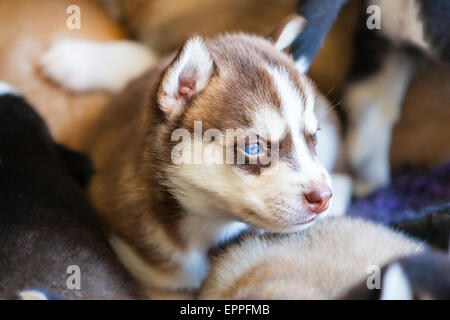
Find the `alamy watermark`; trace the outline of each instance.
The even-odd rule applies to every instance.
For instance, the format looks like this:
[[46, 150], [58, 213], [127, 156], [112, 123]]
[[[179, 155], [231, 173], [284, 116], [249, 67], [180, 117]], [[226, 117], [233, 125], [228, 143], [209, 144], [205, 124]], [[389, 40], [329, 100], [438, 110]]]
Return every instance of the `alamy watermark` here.
[[171, 142], [179, 142], [172, 148], [171, 155], [172, 164], [225, 164], [229, 165], [233, 164], [242, 165], [246, 164], [255, 165], [259, 165], [265, 168], [272, 168], [278, 163], [279, 155], [279, 145], [278, 141], [270, 141], [268, 134], [261, 133], [257, 133], [251, 130], [237, 129], [226, 129], [225, 131], [213, 128], [208, 129], [203, 132], [202, 121], [194, 121], [194, 130], [193, 135], [189, 130], [182, 128], [174, 130], [171, 135]]
[[379, 6], [375, 5], [369, 5], [367, 8], [366, 12], [369, 16], [366, 21], [366, 25], [369, 30], [372, 30], [377, 29], [377, 30], [381, 29], [381, 10]]
[[81, 270], [79, 266], [77, 265], [71, 265], [67, 267], [66, 272], [66, 273], [71, 275], [66, 279], [66, 285], [69, 290], [80, 290], [81, 288]]
[[[66, 13], [69, 15], [66, 20], [66, 27], [70, 30], [77, 30], [81, 29], [81, 7], [75, 4], [71, 4], [66, 9]], [[366, 12], [369, 16], [366, 21], [366, 25], [369, 30], [377, 29], [377, 30], [381, 29], [381, 8], [377, 5], [369, 5], [366, 10]]]
[[71, 5], [66, 8], [66, 13], [70, 15], [68, 17], [66, 20], [66, 27], [70, 30], [77, 30], [81, 29], [81, 8], [77, 5]]
[[379, 266], [375, 265], [371, 265], [367, 267], [366, 272], [367, 276], [366, 285], [369, 290], [377, 289], [381, 289], [381, 271]]

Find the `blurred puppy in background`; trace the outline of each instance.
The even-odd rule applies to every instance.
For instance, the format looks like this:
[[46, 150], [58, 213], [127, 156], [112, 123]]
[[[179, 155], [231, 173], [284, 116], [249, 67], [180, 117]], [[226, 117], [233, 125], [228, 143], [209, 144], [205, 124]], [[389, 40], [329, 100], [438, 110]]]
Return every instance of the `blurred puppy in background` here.
[[[367, 283], [366, 279], [377, 267], [381, 269], [386, 264], [401, 257], [424, 251], [426, 247], [421, 243], [383, 226], [359, 219], [347, 218], [332, 218], [321, 221], [309, 229], [291, 235], [268, 235], [248, 236], [241, 241], [226, 248], [213, 257], [209, 274], [204, 282], [199, 295], [199, 299], [337, 299], [346, 294], [348, 290], [360, 283]], [[433, 275], [437, 281], [448, 278], [444, 271]], [[361, 299], [365, 297], [361, 294], [354, 299]], [[421, 269], [421, 273], [427, 272]]]
[[[39, 71], [38, 61], [41, 55], [53, 41], [65, 37], [81, 38], [102, 41], [110, 41], [124, 38], [125, 34], [121, 27], [110, 18], [94, 0], [40, 0], [38, 4], [35, 0], [22, 0], [18, 1], [0, 1], [0, 79], [9, 82], [19, 89], [22, 94], [45, 121], [53, 138], [58, 142], [79, 151], [82, 134], [89, 128], [91, 122], [110, 99], [110, 95], [104, 92], [92, 92], [82, 95], [75, 95], [54, 85], [45, 79]], [[68, 8], [75, 4], [81, 8], [81, 22], [80, 29], [69, 29], [66, 24], [71, 14], [67, 12]]]
[[[14, 299], [17, 293], [22, 298], [29, 299], [36, 298], [45, 299], [50, 297], [40, 291], [22, 292], [33, 289], [44, 289], [59, 298], [70, 299], [135, 299], [141, 297], [138, 287], [128, 273], [122, 267], [99, 229], [95, 215], [80, 185], [87, 183], [92, 172], [92, 165], [85, 156], [54, 143], [44, 122], [24, 99], [8, 84], [0, 82], [0, 183], [0, 299]], [[75, 271], [69, 266], [76, 266], [79, 272], [77, 280], [70, 280]]]
[[129, 31], [134, 38], [148, 45], [160, 55], [168, 54], [177, 49], [189, 33], [204, 36], [212, 36], [220, 32], [241, 31], [259, 34], [268, 34], [277, 23], [290, 14], [295, 12], [297, 0], [217, 0], [213, 1], [207, 0], [193, 0], [189, 1], [179, 0], [96, 0]]
[[[355, 42], [355, 55], [349, 83], [344, 93], [344, 106], [348, 114], [349, 125], [347, 137], [348, 159], [356, 177], [355, 188], [356, 195], [364, 195], [390, 183], [389, 154], [393, 127], [399, 118], [400, 110], [406, 91], [423, 55], [450, 61], [450, 2], [443, 0], [434, 1], [416, 0], [401, 0], [397, 1], [381, 0], [368, 0], [363, 2], [361, 16]], [[302, 69], [306, 72], [321, 43], [346, 0], [328, 1], [300, 0], [297, 11], [309, 21], [306, 28], [293, 45], [292, 52]], [[367, 13], [374, 13], [373, 19], [369, 21]]]

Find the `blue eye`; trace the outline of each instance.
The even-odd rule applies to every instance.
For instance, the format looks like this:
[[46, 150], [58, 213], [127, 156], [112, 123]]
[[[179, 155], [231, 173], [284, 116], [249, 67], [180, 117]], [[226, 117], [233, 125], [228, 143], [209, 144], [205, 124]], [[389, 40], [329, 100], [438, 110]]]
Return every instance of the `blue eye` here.
[[254, 143], [252, 144], [246, 145], [244, 149], [245, 152], [250, 155], [255, 155], [260, 153], [260, 147], [259, 143]]
[[312, 136], [312, 138], [314, 145], [316, 145], [318, 141], [317, 132]]

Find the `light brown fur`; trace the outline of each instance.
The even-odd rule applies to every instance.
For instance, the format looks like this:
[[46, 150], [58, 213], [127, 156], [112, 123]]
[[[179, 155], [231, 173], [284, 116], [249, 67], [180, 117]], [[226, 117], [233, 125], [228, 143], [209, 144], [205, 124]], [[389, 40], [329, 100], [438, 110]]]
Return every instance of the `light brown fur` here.
[[425, 250], [422, 244], [383, 226], [359, 219], [347, 218], [334, 218], [322, 221], [307, 230], [286, 236], [275, 235], [249, 236], [240, 243], [231, 246], [217, 256], [213, 261], [210, 272], [204, 283], [199, 295], [199, 299], [336, 299], [357, 283], [363, 282], [368, 276], [368, 267], [374, 265], [381, 267], [393, 259]]

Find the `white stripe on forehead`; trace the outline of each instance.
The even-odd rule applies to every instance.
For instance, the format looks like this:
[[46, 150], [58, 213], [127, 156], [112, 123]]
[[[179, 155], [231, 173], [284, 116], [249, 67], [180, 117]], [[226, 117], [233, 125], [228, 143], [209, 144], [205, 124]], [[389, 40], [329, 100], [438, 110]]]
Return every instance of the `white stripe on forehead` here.
[[311, 155], [304, 136], [303, 135], [303, 130], [312, 134], [317, 130], [317, 120], [314, 111], [315, 98], [313, 89], [309, 83], [304, 83], [302, 88], [303, 92], [300, 93], [285, 70], [282, 70], [276, 67], [268, 67], [268, 72], [271, 74], [280, 98], [283, 115], [287, 122], [292, 137], [293, 147], [292, 153], [304, 171], [314, 176], [318, 174], [320, 170]]
[[313, 88], [311, 84], [305, 81], [302, 84], [302, 92], [299, 91], [290, 78], [286, 71], [276, 67], [268, 66], [268, 72], [272, 77], [278, 91], [284, 116], [288, 122], [289, 126], [293, 132], [299, 132], [304, 129], [307, 132], [313, 134], [317, 129], [318, 124], [314, 112], [315, 96]]
[[279, 140], [283, 138], [287, 131], [287, 126], [286, 122], [283, 118], [280, 113], [273, 108], [267, 106], [259, 108], [254, 117], [253, 124], [258, 134], [263, 135], [268, 134], [268, 138], [274, 141]]

